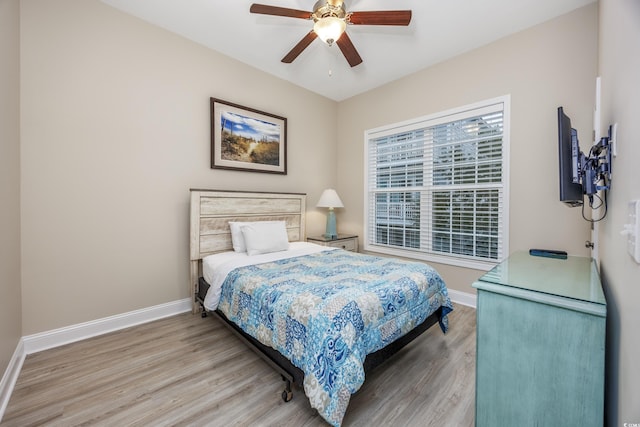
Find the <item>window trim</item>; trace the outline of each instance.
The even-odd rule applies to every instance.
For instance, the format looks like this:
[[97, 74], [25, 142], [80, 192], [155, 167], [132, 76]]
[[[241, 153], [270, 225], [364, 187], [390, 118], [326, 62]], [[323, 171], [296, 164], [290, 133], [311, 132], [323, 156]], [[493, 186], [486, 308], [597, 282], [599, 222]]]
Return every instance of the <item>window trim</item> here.
[[[510, 94], [473, 103], [420, 117], [365, 130], [364, 135], [364, 206], [363, 239], [365, 251], [462, 267], [485, 271], [489, 270], [509, 255], [509, 223], [510, 211], [509, 207], [510, 161]], [[485, 261], [468, 258], [462, 255], [443, 255], [377, 245], [369, 243], [370, 225], [368, 221], [370, 216], [369, 167], [369, 140], [398, 133], [454, 121], [476, 115], [483, 110], [492, 108], [498, 104], [502, 104], [503, 117], [502, 170], [503, 215], [501, 219], [503, 224], [502, 243], [502, 258], [494, 261]]]

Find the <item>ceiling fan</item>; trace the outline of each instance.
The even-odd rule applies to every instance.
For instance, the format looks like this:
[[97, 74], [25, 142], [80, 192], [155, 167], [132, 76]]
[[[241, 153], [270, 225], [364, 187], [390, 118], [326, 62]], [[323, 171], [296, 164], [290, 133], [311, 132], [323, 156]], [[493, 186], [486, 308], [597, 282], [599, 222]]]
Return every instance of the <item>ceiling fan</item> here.
[[412, 10], [359, 11], [347, 12], [343, 0], [320, 0], [315, 3], [312, 12], [260, 4], [252, 4], [250, 8], [251, 13], [306, 19], [315, 21], [313, 29], [296, 44], [293, 48], [281, 61], [285, 63], [291, 63], [318, 37], [330, 46], [335, 42], [352, 68], [363, 61], [345, 30], [347, 25], [375, 25], [408, 26], [411, 20]]

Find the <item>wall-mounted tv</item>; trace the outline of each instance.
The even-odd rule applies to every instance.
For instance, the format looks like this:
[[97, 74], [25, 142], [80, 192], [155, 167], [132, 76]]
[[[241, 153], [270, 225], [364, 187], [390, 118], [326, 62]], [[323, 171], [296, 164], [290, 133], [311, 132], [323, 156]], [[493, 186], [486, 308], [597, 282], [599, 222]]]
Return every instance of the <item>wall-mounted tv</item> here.
[[[587, 156], [580, 149], [577, 131], [572, 128], [570, 119], [565, 113], [561, 105], [557, 110], [558, 118], [558, 142], [559, 164], [559, 189], [560, 201], [571, 207], [582, 206], [584, 202], [584, 196], [587, 196], [591, 209], [597, 209], [600, 205], [594, 206], [594, 199], [599, 200], [604, 204], [606, 213], [606, 191], [610, 189], [611, 175], [611, 159], [612, 127], [609, 127], [609, 134], [591, 147]], [[604, 191], [604, 199], [598, 195], [598, 191]]]
[[562, 107], [558, 107], [558, 138], [559, 160], [559, 187], [560, 201], [572, 207], [583, 205], [583, 190], [580, 175], [580, 156], [581, 154], [576, 130], [572, 128], [570, 119], [564, 112]]

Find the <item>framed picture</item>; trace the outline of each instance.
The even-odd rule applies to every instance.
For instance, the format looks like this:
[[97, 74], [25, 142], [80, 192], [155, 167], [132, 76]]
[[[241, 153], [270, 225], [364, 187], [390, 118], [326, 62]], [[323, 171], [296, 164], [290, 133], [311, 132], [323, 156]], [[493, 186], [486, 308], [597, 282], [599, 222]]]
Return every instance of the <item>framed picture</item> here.
[[227, 169], [256, 172], [283, 174], [287, 173], [286, 162], [287, 158], [286, 145], [287, 119], [271, 114], [211, 97], [211, 167], [215, 169]]

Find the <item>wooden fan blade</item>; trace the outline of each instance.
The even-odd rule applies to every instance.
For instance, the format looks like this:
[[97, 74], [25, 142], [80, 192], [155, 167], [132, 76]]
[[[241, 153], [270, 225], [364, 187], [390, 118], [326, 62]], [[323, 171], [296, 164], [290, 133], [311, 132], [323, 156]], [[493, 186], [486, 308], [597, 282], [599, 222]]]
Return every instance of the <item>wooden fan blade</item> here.
[[342, 52], [351, 67], [353, 67], [361, 63], [362, 63], [362, 59], [358, 53], [356, 49], [345, 31], [338, 39], [336, 43]]
[[412, 10], [397, 10], [395, 11], [370, 11], [352, 12], [349, 16], [348, 22], [355, 25], [391, 25], [406, 26], [410, 23], [412, 15]]
[[302, 52], [307, 47], [317, 38], [317, 34], [313, 31], [310, 31], [301, 41], [296, 44], [293, 48], [280, 62], [286, 63], [290, 63], [294, 61]]
[[293, 9], [260, 4], [252, 4], [250, 8], [250, 12], [252, 13], [270, 15], [288, 17], [306, 19], [311, 19], [312, 12], [305, 11]]

